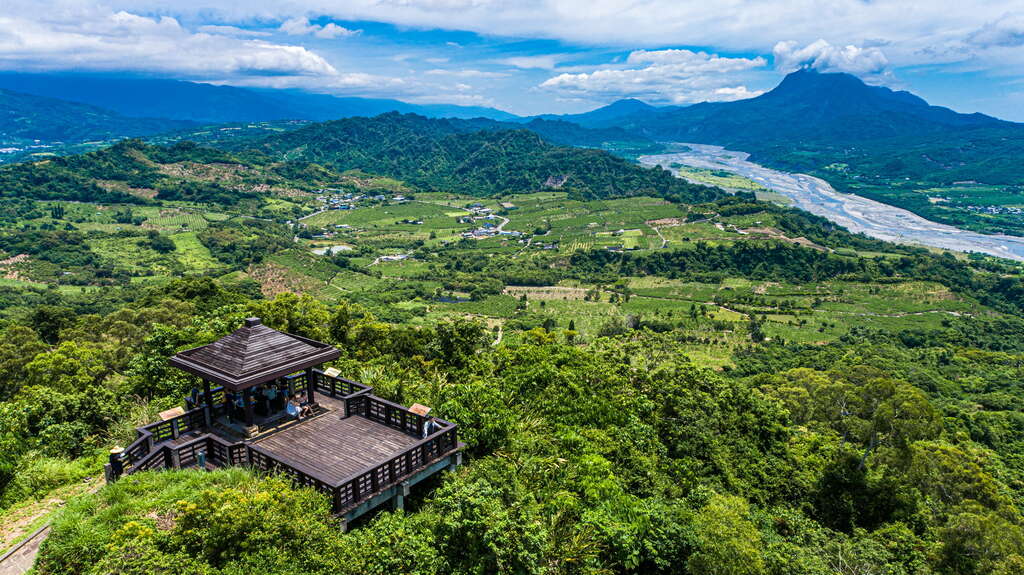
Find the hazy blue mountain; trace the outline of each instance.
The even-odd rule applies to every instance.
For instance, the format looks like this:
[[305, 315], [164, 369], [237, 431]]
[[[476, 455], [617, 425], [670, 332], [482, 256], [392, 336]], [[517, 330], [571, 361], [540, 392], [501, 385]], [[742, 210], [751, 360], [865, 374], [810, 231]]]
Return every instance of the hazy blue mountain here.
[[548, 120], [558, 120], [576, 123], [588, 127], [595, 127], [600, 128], [613, 126], [621, 119], [635, 115], [657, 112], [659, 108], [636, 99], [622, 99], [600, 108], [585, 113], [560, 115], [549, 114], [537, 116], [537, 118]]
[[808, 69], [788, 74], [776, 88], [758, 97], [732, 102], [701, 103], [689, 106], [654, 107], [635, 100], [622, 100], [586, 113], [559, 117], [589, 127], [617, 126], [656, 138], [725, 144], [828, 140], [862, 140], [903, 136], [909, 133], [933, 132], [954, 128], [971, 128], [1003, 125], [1007, 123], [982, 114], [960, 114], [946, 108], [930, 105], [922, 99], [905, 91], [895, 91], [885, 87], [868, 85], [853, 75], [842, 73], [819, 73]]
[[511, 114], [491, 108], [447, 105], [416, 105], [390, 99], [342, 97], [291, 90], [250, 89], [173, 80], [97, 75], [0, 73], [0, 88], [87, 104], [107, 109], [125, 116], [138, 117], [152, 117], [210, 123], [289, 120], [296, 119], [319, 121], [355, 116], [371, 116], [390, 111], [413, 112], [432, 117], [485, 117], [502, 120], [516, 118]]
[[11, 144], [23, 142], [66, 142], [70, 143], [128, 137], [137, 137], [186, 128], [194, 124], [186, 121], [145, 118], [129, 118], [95, 106], [0, 89], [0, 141]]
[[842, 141], [859, 141], [947, 131], [951, 128], [967, 128], [997, 126], [1006, 123], [983, 114], [960, 114], [946, 108], [931, 106], [922, 99], [909, 93], [878, 86], [870, 86], [854, 76], [841, 73], [824, 73], [802, 70], [788, 75], [776, 88], [758, 97], [733, 102], [705, 103], [684, 107], [643, 110], [618, 118], [614, 123], [624, 128], [658, 138], [734, 145], [752, 143], [759, 145], [784, 142], [820, 142], [827, 144]]

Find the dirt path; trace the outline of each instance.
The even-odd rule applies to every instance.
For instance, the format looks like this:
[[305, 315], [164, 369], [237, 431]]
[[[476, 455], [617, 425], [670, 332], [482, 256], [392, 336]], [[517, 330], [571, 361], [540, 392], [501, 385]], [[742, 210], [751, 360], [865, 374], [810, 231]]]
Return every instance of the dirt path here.
[[47, 523], [10, 550], [0, 558], [0, 575], [21, 575], [28, 572], [33, 566], [41, 544], [48, 537], [51, 526]]
[[[95, 477], [86, 482], [60, 488], [44, 499], [26, 506], [17, 518], [11, 519], [8, 515], [4, 524], [0, 524], [0, 549], [7, 549], [0, 557], [0, 575], [20, 575], [27, 572], [32, 566], [41, 544], [49, 534], [50, 516], [64, 505], [65, 501], [84, 493], [94, 493], [105, 484], [103, 477]], [[8, 549], [14, 541], [18, 542]], [[40, 527], [40, 521], [46, 519]]]
[[659, 228], [655, 226], [648, 224], [651, 229], [655, 231], [655, 232], [661, 240], [661, 244], [660, 248], [664, 248], [667, 247], [668, 241], [662, 234]]

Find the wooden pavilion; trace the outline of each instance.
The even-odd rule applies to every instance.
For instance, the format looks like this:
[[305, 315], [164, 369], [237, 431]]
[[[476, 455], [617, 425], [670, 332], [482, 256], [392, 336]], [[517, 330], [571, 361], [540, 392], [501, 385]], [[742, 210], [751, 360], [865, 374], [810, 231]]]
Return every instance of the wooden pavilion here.
[[[442, 470], [452, 469], [462, 462], [455, 424], [426, 416], [373, 395], [371, 387], [326, 373], [318, 367], [341, 356], [339, 351], [328, 344], [271, 329], [256, 318], [248, 318], [241, 328], [213, 343], [180, 352], [169, 359], [170, 364], [203, 379], [203, 394], [195, 401], [186, 401], [187, 411], [137, 429], [137, 439], [127, 448], [112, 453], [107, 469], [108, 482], [126, 474], [155, 469], [198, 467], [208, 469], [230, 465], [244, 465], [260, 470], [287, 474], [298, 485], [313, 487], [331, 497], [333, 510], [346, 522], [388, 501], [400, 508], [411, 486]], [[265, 385], [286, 387], [291, 397], [302, 398], [313, 414], [297, 420], [278, 411], [258, 420], [254, 413], [254, 391]], [[244, 429], [232, 425], [230, 397], [241, 393]]]
[[[200, 377], [204, 383], [205, 405], [213, 405], [212, 383], [231, 393], [242, 393], [245, 424], [250, 427], [254, 424], [254, 403], [252, 390], [257, 386], [277, 380], [287, 375], [302, 372], [308, 380], [314, 374], [311, 368], [339, 358], [340, 352], [327, 344], [299, 336], [281, 332], [262, 325], [260, 318], [247, 318], [242, 327], [213, 343], [179, 352], [168, 360], [171, 365]], [[306, 385], [308, 405], [315, 405], [315, 385]]]

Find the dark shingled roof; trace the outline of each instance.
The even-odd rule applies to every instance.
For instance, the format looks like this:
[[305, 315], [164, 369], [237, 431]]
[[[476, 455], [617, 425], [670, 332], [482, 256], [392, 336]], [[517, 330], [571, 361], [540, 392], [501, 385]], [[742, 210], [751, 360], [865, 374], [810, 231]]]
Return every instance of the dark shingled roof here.
[[213, 343], [180, 352], [169, 359], [171, 365], [233, 390], [240, 390], [336, 359], [340, 356], [340, 352], [328, 344], [275, 330], [263, 325], [259, 318], [249, 318], [241, 328]]

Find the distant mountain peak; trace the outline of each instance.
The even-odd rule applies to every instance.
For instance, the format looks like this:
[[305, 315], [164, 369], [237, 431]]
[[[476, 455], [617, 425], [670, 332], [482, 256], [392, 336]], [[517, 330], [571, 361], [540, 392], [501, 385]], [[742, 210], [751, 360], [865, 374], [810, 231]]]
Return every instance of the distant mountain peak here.
[[802, 68], [786, 75], [780, 83], [767, 94], [801, 94], [828, 91], [847, 91], [854, 92], [861, 97], [865, 94], [882, 92], [893, 93], [891, 89], [881, 86], [875, 86], [869, 85], [855, 75], [843, 72], [821, 72], [808, 68]]
[[635, 98], [625, 98], [614, 101], [603, 108], [606, 109], [621, 109], [632, 110], [653, 108], [654, 106]]
[[587, 115], [596, 116], [607, 119], [619, 117], [656, 110], [658, 108], [638, 99], [632, 98], [627, 98], [615, 101], [607, 105], [588, 112]]
[[952, 129], [1002, 125], [1001, 120], [978, 114], [959, 114], [946, 108], [931, 105], [911, 93], [868, 84], [853, 74], [802, 69], [789, 74], [772, 90], [757, 97], [733, 102], [713, 102], [684, 107], [664, 107], [617, 116], [608, 111], [637, 105], [617, 103], [578, 117], [583, 125], [619, 126], [655, 139], [732, 145], [745, 151], [756, 151], [767, 146], [790, 148], [799, 146], [846, 147], [853, 143], [887, 138], [918, 137], [923, 133], [936, 134]]

